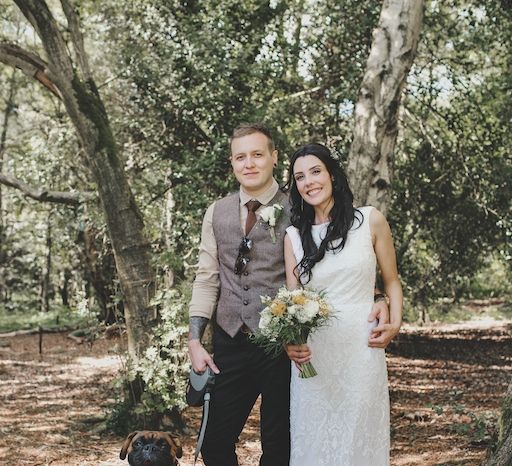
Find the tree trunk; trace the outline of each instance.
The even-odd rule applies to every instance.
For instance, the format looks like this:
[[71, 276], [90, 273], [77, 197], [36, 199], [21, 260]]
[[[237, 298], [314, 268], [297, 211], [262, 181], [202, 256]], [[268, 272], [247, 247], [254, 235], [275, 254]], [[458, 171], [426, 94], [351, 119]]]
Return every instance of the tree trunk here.
[[109, 123], [107, 114], [89, 68], [77, 15], [68, 0], [60, 0], [67, 20], [71, 43], [77, 58], [74, 64], [67, 44], [45, 1], [41, 0], [14, 0], [23, 14], [32, 25], [40, 38], [48, 59], [48, 63], [35, 55], [15, 47], [4, 47], [0, 52], [0, 60], [19, 67], [27, 74], [31, 75], [62, 99], [83, 148], [84, 162], [96, 183], [114, 253], [117, 270], [124, 300], [129, 352], [134, 356], [141, 354], [148, 345], [151, 329], [150, 308], [149, 304], [154, 291], [154, 272], [150, 264], [150, 246], [144, 235], [144, 223], [128, 183]]
[[99, 319], [106, 324], [112, 324], [116, 321], [115, 308], [123, 309], [122, 302], [116, 305], [112, 297], [115, 293], [114, 285], [115, 265], [110, 247], [108, 251], [102, 251], [100, 244], [102, 239], [98, 240], [98, 232], [91, 227], [87, 227], [79, 234], [78, 241], [80, 244], [80, 250], [83, 251], [80, 255], [88, 284], [88, 290], [92, 287], [100, 312]]
[[494, 452], [489, 459], [485, 462], [485, 466], [512, 466], [512, 381], [508, 387], [502, 406], [502, 410], [498, 424], [498, 437]]
[[[5, 159], [5, 153], [9, 121], [15, 106], [14, 100], [17, 91], [16, 80], [16, 70], [12, 69], [12, 74], [9, 80], [9, 86], [7, 98], [5, 103], [5, 107], [0, 137], [0, 175], [2, 172]], [[5, 242], [4, 200], [3, 199], [2, 185], [0, 183], [0, 268], [1, 268], [6, 258], [6, 254], [4, 246]], [[0, 301], [5, 294], [2, 281], [0, 281]]]
[[[132, 355], [142, 354], [149, 342], [149, 335], [151, 328], [148, 317], [149, 303], [154, 291], [154, 274], [149, 261], [149, 244], [143, 234], [144, 224], [130, 189], [121, 163], [119, 159], [105, 110], [99, 97], [94, 82], [82, 83], [75, 76], [73, 86], [76, 95], [72, 93], [70, 101], [65, 104], [78, 132], [87, 157], [89, 167], [97, 184], [99, 195], [105, 215], [125, 304], [125, 316], [127, 328], [129, 350]], [[74, 115], [74, 110], [80, 110]]]
[[51, 278], [52, 256], [52, 240], [51, 217], [51, 210], [48, 216], [47, 230], [46, 233], [46, 251], [45, 264], [43, 268], [41, 280], [41, 284], [40, 303], [42, 312], [49, 312], [50, 308], [51, 288]]
[[397, 123], [401, 93], [416, 53], [423, 19], [423, 0], [384, 0], [377, 28], [373, 32], [373, 40], [365, 72], [355, 108], [355, 121], [354, 136], [348, 159], [348, 174], [356, 205], [373, 205], [385, 213], [387, 205], [392, 169], [393, 154], [398, 132]]
[[61, 276], [61, 283], [59, 287], [59, 292], [63, 306], [69, 307], [69, 283], [72, 277], [71, 271], [66, 267], [62, 273]]

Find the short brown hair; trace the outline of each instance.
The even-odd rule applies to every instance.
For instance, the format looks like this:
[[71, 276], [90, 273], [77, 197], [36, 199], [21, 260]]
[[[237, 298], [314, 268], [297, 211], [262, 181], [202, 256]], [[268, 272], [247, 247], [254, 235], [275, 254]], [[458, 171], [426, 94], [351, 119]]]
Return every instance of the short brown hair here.
[[256, 133], [262, 133], [267, 137], [268, 141], [268, 145], [270, 152], [275, 151], [275, 144], [271, 133], [269, 129], [262, 123], [257, 122], [255, 123], [242, 123], [233, 129], [233, 131], [229, 141], [231, 146], [232, 141], [234, 139], [250, 135]]

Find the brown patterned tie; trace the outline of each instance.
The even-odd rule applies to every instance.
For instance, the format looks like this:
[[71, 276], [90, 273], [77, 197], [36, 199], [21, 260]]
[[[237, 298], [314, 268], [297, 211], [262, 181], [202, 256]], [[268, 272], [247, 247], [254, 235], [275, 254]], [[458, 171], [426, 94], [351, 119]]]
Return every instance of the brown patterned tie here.
[[250, 200], [252, 201], [249, 201], [245, 204], [248, 210], [248, 214], [247, 216], [245, 228], [245, 235], [247, 236], [255, 224], [256, 222], [256, 215], [255, 213], [258, 208], [262, 205], [259, 201], [255, 200]]

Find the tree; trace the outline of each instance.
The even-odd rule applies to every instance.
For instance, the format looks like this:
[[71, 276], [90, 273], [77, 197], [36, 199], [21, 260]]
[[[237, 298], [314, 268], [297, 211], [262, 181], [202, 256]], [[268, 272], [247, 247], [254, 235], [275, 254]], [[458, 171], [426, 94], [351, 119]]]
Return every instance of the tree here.
[[371, 204], [385, 212], [387, 208], [391, 169], [394, 150], [398, 132], [398, 118], [402, 90], [415, 56], [421, 30], [424, 4], [422, 0], [386, 0], [383, 5], [378, 25], [373, 34], [373, 41], [355, 109], [355, 125], [353, 139], [348, 162], [348, 174], [357, 205]]
[[[8, 82], [8, 93], [5, 105], [5, 110], [3, 116], [2, 126], [0, 132], [0, 268], [5, 263], [6, 253], [4, 250], [5, 241], [4, 224], [4, 206], [1, 180], [4, 161], [5, 148], [8, 128], [10, 119], [14, 108], [14, 102], [17, 89], [17, 84], [15, 78], [15, 71], [13, 70]], [[6, 285], [2, 279], [0, 282], [0, 297], [4, 295]]]
[[510, 383], [506, 394], [502, 404], [502, 411], [498, 423], [497, 443], [494, 451], [485, 463], [485, 466], [510, 466], [512, 463], [512, 383]]
[[83, 149], [84, 161], [97, 187], [113, 247], [119, 279], [124, 296], [129, 350], [135, 356], [141, 354], [149, 342], [150, 322], [149, 302], [154, 291], [154, 272], [149, 261], [149, 244], [144, 235], [144, 223], [126, 178], [109, 122], [107, 113], [92, 75], [84, 45], [78, 14], [69, 0], [62, 0], [61, 5], [68, 24], [71, 42], [76, 57], [74, 61], [63, 35], [46, 2], [31, 0], [15, 0], [16, 4], [37, 33], [47, 57], [47, 63], [35, 53], [27, 51], [13, 44], [0, 43], [0, 61], [19, 68], [26, 74], [33, 77], [64, 102], [66, 110], [74, 126]]

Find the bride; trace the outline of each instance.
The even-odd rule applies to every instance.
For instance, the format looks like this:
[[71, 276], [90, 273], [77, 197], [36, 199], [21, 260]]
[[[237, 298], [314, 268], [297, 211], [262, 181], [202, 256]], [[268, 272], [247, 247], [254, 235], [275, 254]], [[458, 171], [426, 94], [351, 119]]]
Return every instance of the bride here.
[[[308, 144], [297, 150], [291, 159], [288, 182], [292, 207], [292, 226], [288, 228], [285, 240], [285, 258], [287, 285], [289, 289], [301, 286], [324, 292], [334, 311], [328, 325], [317, 330], [310, 336], [307, 345], [290, 345], [286, 348], [288, 355], [294, 362], [291, 386], [291, 455], [290, 466], [389, 466], [390, 432], [387, 372], [384, 348], [399, 331], [402, 312], [402, 291], [397, 271], [395, 251], [389, 226], [384, 216], [374, 207], [353, 208], [353, 197], [342, 169], [326, 147], [320, 144]], [[372, 329], [366, 321], [373, 305], [376, 263], [379, 267], [390, 306], [390, 324], [379, 324], [373, 331], [381, 334], [380, 341], [368, 340]], [[311, 378], [298, 378], [300, 364], [311, 360], [319, 375]]]

